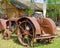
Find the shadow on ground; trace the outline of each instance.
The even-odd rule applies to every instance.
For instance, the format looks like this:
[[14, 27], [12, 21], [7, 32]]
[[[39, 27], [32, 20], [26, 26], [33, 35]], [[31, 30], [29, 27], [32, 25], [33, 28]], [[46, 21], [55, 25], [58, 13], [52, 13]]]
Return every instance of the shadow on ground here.
[[12, 39], [14, 43], [21, 45], [18, 40], [17, 37], [18, 36], [11, 36], [11, 40]]

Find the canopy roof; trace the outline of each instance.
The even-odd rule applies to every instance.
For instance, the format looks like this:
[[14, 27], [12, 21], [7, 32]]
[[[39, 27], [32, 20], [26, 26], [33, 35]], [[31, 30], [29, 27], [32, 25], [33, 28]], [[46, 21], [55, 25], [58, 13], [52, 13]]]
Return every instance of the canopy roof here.
[[37, 10], [42, 10], [43, 8], [43, 3], [35, 3], [27, 2], [24, 0], [11, 0], [11, 3], [18, 8], [23, 9], [25, 9], [31, 7]]

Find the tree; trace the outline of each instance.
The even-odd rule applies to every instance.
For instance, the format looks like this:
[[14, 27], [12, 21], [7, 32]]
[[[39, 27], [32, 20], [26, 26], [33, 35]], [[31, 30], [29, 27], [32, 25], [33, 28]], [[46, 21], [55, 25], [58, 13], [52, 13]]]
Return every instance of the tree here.
[[60, 16], [59, 13], [60, 15], [59, 11], [60, 9], [59, 5], [60, 6], [58, 3], [58, 1], [60, 1], [60, 0], [52, 0], [48, 0], [47, 9], [47, 14], [48, 16], [46, 17], [49, 17], [53, 19], [55, 21], [57, 21], [59, 16]]
[[11, 4], [11, 0], [7, 0], [8, 3]]

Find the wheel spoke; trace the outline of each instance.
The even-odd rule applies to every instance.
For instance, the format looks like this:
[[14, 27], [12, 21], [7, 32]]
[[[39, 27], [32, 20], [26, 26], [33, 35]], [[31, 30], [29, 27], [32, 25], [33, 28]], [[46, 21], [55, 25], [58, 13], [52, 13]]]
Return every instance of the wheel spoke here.
[[30, 44], [33, 36], [33, 34], [32, 34], [34, 29], [33, 28], [32, 23], [28, 20], [23, 20], [22, 22], [21, 20], [19, 27], [20, 25], [21, 30], [20, 28], [21, 32], [22, 36], [21, 34], [22, 38], [21, 40], [23, 43], [21, 44], [28, 44], [26, 45]]

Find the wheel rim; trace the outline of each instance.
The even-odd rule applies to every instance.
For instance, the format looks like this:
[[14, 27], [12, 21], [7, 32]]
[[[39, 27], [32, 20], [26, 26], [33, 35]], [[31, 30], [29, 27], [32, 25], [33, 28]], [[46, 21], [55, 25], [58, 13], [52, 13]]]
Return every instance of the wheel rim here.
[[[32, 23], [27, 19], [24, 20], [19, 23], [19, 26], [21, 34], [20, 33], [21, 36], [19, 40], [21, 40], [20, 43], [21, 43], [24, 45], [30, 45], [31, 42], [33, 37], [34, 28]], [[24, 43], [22, 43], [22, 42], [23, 42]]]

